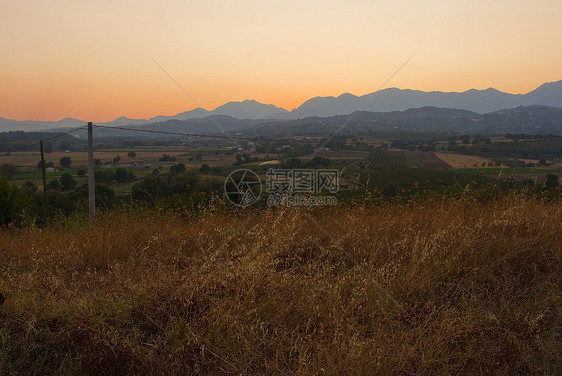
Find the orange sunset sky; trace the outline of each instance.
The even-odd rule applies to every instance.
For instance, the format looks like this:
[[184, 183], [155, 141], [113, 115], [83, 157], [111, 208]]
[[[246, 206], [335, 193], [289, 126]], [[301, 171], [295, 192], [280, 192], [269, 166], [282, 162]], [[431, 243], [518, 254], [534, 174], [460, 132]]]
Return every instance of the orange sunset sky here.
[[459, 91], [492, 87], [511, 93], [527, 93], [543, 83], [562, 79], [562, 0], [475, 0], [471, 1], [439, 0], [370, 0], [233, 1], [221, 0], [192, 1], [114, 0], [84, 1], [80, 0], [14, 1], [0, 0], [0, 117], [22, 120], [57, 120], [68, 117], [91, 121], [109, 121], [121, 115], [136, 118], [170, 115], [198, 107], [154, 63], [151, 56], [204, 108], [211, 110], [226, 102], [253, 99], [291, 110], [313, 96], [336, 96], [346, 92], [361, 95], [376, 91], [411, 55], [416, 55], [386, 86], [424, 90]]

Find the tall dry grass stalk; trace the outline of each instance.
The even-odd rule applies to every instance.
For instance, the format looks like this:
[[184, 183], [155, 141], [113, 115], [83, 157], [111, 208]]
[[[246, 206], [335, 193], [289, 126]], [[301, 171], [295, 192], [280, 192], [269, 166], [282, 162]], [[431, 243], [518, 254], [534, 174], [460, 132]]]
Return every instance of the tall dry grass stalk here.
[[84, 223], [0, 232], [0, 291], [8, 298], [0, 310], [0, 373], [46, 374], [357, 374], [562, 374], [562, 267], [562, 205], [521, 198], [512, 198], [484, 204], [463, 201], [437, 202], [401, 207], [266, 210], [235, 214], [208, 214], [194, 219], [131, 210], [104, 214], [93, 228]]

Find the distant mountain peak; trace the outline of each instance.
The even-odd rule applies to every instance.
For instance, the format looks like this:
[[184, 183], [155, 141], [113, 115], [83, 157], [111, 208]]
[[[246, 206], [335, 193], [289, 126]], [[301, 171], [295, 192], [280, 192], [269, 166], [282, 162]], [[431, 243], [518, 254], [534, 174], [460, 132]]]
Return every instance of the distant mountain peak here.
[[125, 116], [121, 116], [117, 118], [112, 121], [113, 122], [121, 121], [125, 121], [134, 120]]
[[275, 114], [284, 113], [288, 113], [288, 111], [284, 109], [271, 104], [264, 104], [252, 99], [247, 99], [240, 102], [232, 101], [216, 108], [215, 110], [211, 111], [211, 114], [216, 115], [227, 115], [235, 118], [244, 119], [260, 119], [267, 118]]

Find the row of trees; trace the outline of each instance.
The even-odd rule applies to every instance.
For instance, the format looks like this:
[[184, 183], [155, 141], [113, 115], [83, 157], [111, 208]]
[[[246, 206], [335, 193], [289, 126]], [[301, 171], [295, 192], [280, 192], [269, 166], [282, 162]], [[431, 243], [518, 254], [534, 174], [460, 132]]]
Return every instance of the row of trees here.
[[[71, 157], [66, 156], [59, 159], [59, 165], [63, 168], [68, 168], [71, 166], [72, 162]], [[114, 164], [118, 163], [121, 159], [120, 155], [115, 155], [117, 156], [113, 158], [112, 163]], [[97, 168], [102, 166], [102, 161], [98, 159], [95, 159], [94, 164]], [[136, 152], [132, 151], [131, 151], [126, 154], [130, 158], [135, 158], [136, 156]], [[45, 165], [46, 168], [53, 167], [54, 169], [55, 165], [54, 162], [46, 162]], [[38, 169], [42, 169], [42, 161], [38, 161]]]
[[[135, 200], [152, 202], [172, 196], [179, 198], [183, 202], [199, 202], [206, 197], [211, 197], [213, 193], [222, 192], [223, 182], [213, 178], [204, 178], [196, 172], [187, 172], [184, 164], [177, 164], [172, 166], [170, 172], [162, 174], [156, 169], [154, 174], [146, 177], [134, 185], [130, 197], [118, 197], [108, 184], [116, 182], [121, 183], [131, 181], [135, 178], [132, 172], [123, 168], [113, 169], [96, 169], [95, 173], [96, 185], [96, 207], [103, 209], [111, 208], [121, 201]], [[6, 225], [10, 223], [19, 226], [35, 221], [40, 222], [44, 219], [44, 195], [33, 182], [28, 181], [19, 187], [11, 184], [5, 179], [0, 181], [0, 226]], [[76, 179], [69, 173], [65, 172], [57, 179], [50, 180], [47, 185], [48, 205], [48, 215], [60, 215], [67, 216], [78, 211], [87, 211], [88, 184], [78, 187]], [[205, 173], [211, 170], [210, 166], [202, 165], [200, 171]]]
[[151, 175], [146, 177], [141, 181], [133, 185], [131, 194], [131, 198], [135, 200], [148, 201], [152, 201], [169, 196], [176, 195], [181, 195], [187, 198], [191, 197], [195, 193], [202, 193], [209, 194], [222, 190], [223, 182], [213, 178], [204, 178], [199, 174], [192, 172], [180, 172], [176, 171], [165, 174]]
[[[59, 165], [63, 168], [68, 168], [71, 166], [72, 162], [71, 157], [61, 157], [59, 161]], [[54, 162], [46, 162], [45, 165], [46, 168], [54, 168], [55, 166]], [[37, 167], [39, 168], [37, 169], [42, 169], [42, 161], [39, 161]]]
[[[222, 192], [223, 182], [213, 178], [205, 178], [193, 172], [181, 172], [154, 175], [148, 176], [133, 186], [130, 199], [161, 205], [163, 202], [180, 204], [191, 203], [195, 205], [202, 205], [216, 193]], [[44, 196], [33, 183], [29, 182], [20, 187], [10, 184], [6, 179], [0, 179], [0, 226], [8, 225], [23, 226], [34, 221], [41, 222], [44, 218]], [[48, 215], [60, 215], [67, 216], [79, 211], [87, 213], [88, 185], [72, 189], [72, 176], [63, 174], [58, 182], [62, 190], [48, 189]], [[425, 194], [426, 189], [438, 193], [444, 187], [443, 194], [459, 192], [466, 188], [456, 183], [445, 187], [440, 175], [424, 184], [404, 185], [397, 182], [389, 182], [379, 187], [382, 195], [390, 199], [410, 194]], [[532, 181], [501, 180], [495, 187], [488, 184], [482, 184], [483, 193], [489, 193], [496, 189], [507, 192], [513, 190], [523, 189], [528, 192], [542, 192], [557, 194], [560, 184], [559, 176], [552, 174], [548, 174], [543, 184], [537, 185]], [[119, 199], [111, 188], [104, 184], [96, 184], [96, 208], [109, 209], [127, 198]], [[378, 186], [377, 179], [369, 177], [368, 174], [361, 174], [361, 183], [366, 187], [371, 189]], [[346, 190], [341, 192], [342, 197], [348, 197], [352, 200], [360, 199], [361, 190]], [[299, 164], [296, 159], [288, 163], [293, 166]]]

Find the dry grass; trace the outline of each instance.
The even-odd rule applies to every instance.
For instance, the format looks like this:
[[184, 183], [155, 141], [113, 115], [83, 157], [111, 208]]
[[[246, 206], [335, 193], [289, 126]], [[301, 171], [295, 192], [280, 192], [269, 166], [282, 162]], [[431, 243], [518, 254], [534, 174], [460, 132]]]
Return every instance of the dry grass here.
[[106, 214], [93, 229], [84, 224], [52, 226], [44, 229], [3, 230], [0, 234], [0, 290], [8, 298], [0, 310], [0, 373], [57, 374], [395, 374], [562, 374], [562, 267], [562, 205], [519, 198], [513, 198], [481, 205], [465, 200], [400, 207], [311, 210], [299, 209], [205, 215], [189, 220], [133, 210]]
[[458, 154], [454, 153], [448, 153], [438, 152], [434, 154], [445, 163], [450, 166], [454, 169], [465, 168], [481, 168], [484, 162], [487, 166], [493, 160], [473, 155]]

